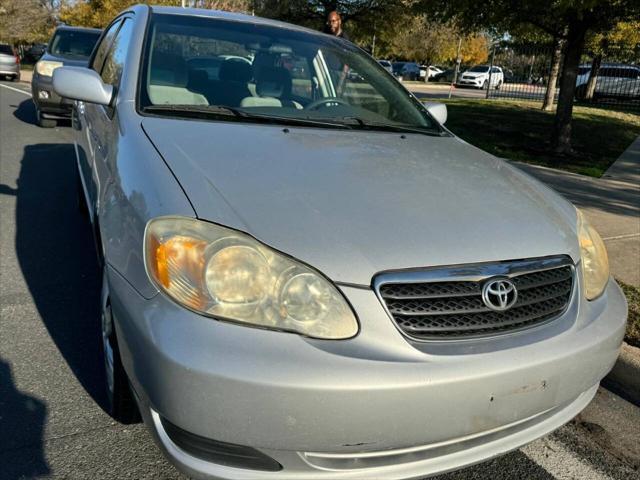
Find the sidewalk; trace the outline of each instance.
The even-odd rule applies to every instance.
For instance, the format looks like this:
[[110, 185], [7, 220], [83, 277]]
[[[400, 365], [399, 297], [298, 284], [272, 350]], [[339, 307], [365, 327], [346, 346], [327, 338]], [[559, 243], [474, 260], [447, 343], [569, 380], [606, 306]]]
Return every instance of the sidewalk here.
[[20, 82], [22, 82], [30, 84], [32, 80], [33, 71], [31, 70], [21, 70], [20, 75]]
[[583, 211], [605, 241], [608, 252], [612, 275], [628, 284], [640, 287], [640, 137], [635, 141], [606, 172], [602, 178], [598, 179], [544, 167], [514, 162], [520, 168], [559, 192]]

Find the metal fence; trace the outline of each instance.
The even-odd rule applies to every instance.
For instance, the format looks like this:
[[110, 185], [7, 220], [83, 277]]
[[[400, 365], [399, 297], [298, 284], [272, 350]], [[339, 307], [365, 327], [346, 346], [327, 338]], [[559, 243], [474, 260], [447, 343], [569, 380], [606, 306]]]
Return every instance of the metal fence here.
[[[487, 98], [496, 99], [516, 99], [543, 102], [547, 90], [552, 64], [552, 47], [545, 48], [519, 45], [520, 46], [501, 46], [492, 51], [490, 58], [492, 66], [499, 67], [502, 73], [497, 73], [495, 68], [490, 71], [491, 78], [484, 86]], [[612, 106], [618, 108], [640, 111], [640, 66], [637, 59], [633, 59], [627, 63], [612, 61], [606, 58], [598, 58], [594, 63], [594, 56], [583, 55], [577, 76], [575, 102], [579, 104], [593, 106]], [[560, 83], [559, 77], [554, 94], [554, 102], [557, 101]], [[465, 77], [462, 73], [458, 81]]]

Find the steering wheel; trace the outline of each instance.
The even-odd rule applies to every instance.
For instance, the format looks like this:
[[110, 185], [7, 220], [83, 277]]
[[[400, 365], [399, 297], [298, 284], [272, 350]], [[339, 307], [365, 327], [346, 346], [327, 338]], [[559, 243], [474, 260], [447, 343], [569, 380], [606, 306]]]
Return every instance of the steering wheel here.
[[332, 104], [343, 105], [349, 106], [350, 104], [346, 101], [336, 97], [327, 97], [329, 98], [324, 98], [314, 101], [309, 104], [305, 106], [305, 110], [312, 110], [317, 109], [321, 106], [324, 105], [328, 107]]

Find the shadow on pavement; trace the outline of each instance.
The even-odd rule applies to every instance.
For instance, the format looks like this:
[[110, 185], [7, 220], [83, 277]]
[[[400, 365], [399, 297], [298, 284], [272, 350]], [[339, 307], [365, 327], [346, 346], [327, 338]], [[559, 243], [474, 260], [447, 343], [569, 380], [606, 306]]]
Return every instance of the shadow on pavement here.
[[520, 163], [515, 163], [517, 167], [532, 175], [555, 189], [573, 203], [580, 208], [593, 208], [607, 213], [637, 218], [640, 214], [640, 190], [637, 186], [629, 184], [613, 183], [604, 179], [593, 179], [576, 175], [559, 174], [553, 170], [538, 167]]
[[[13, 113], [14, 117], [23, 122], [28, 124], [37, 125], [35, 107], [31, 99], [28, 99], [21, 102], [17, 105], [9, 105], [15, 108]], [[58, 120], [58, 126], [65, 127], [70, 126], [70, 120]]]
[[[21, 102], [17, 106], [13, 113], [14, 117], [23, 122], [30, 124], [36, 125], [36, 121], [35, 108], [31, 99], [28, 99]], [[15, 105], [9, 105], [12, 107], [16, 107]]]
[[18, 181], [16, 211], [16, 238], [15, 245], [18, 261], [35, 305], [50, 336], [79, 382], [92, 398], [101, 406], [105, 406], [99, 314], [100, 278], [89, 225], [76, 209], [75, 156], [73, 144], [33, 144], [25, 147]]
[[433, 480], [465, 480], [480, 479], [503, 480], [519, 479], [536, 480], [554, 480], [556, 478], [520, 451], [516, 451], [494, 459], [444, 475], [433, 477]]
[[0, 479], [5, 480], [24, 478], [30, 478], [51, 473], [43, 451], [43, 433], [47, 409], [46, 404], [36, 398], [19, 392], [14, 383], [10, 365], [0, 358]]

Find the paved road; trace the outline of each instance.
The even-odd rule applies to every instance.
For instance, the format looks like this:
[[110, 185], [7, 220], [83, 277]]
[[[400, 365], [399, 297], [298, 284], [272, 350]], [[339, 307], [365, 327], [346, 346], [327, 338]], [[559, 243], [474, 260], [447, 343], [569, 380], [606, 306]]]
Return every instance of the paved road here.
[[[88, 227], [75, 210], [74, 164], [70, 128], [64, 127], [48, 130], [36, 127], [33, 107], [27, 94], [10, 90], [26, 86], [0, 82], [0, 479], [39, 478], [94, 479], [184, 479], [161, 455], [142, 425], [124, 426], [114, 422], [104, 413], [97, 306], [99, 286], [94, 252]], [[486, 463], [441, 477], [445, 479], [605, 479], [626, 480], [637, 475], [636, 471], [602, 449], [580, 422], [573, 422], [554, 433], [520, 450]]]

